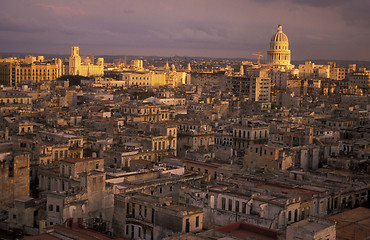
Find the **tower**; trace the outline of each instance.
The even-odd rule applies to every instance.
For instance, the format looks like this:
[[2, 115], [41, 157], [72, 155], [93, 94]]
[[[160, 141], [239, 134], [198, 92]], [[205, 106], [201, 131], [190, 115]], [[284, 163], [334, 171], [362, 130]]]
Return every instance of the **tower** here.
[[288, 37], [283, 33], [281, 25], [278, 25], [277, 33], [274, 34], [271, 39], [270, 44], [270, 48], [267, 52], [267, 58], [268, 64], [273, 65], [286, 65], [284, 66], [290, 65], [291, 55], [291, 53], [289, 49], [289, 44]]
[[165, 67], [166, 72], [169, 72], [170, 70], [169, 64], [167, 60]]
[[240, 71], [239, 72], [242, 77], [244, 74], [244, 68], [243, 63], [240, 67]]
[[191, 72], [191, 65], [189, 61], [187, 68], [187, 71], [190, 72]]
[[78, 46], [74, 46], [72, 47], [71, 48], [71, 55], [69, 58], [69, 74], [72, 75], [79, 75], [80, 73], [81, 59], [81, 58], [79, 55], [79, 48]]

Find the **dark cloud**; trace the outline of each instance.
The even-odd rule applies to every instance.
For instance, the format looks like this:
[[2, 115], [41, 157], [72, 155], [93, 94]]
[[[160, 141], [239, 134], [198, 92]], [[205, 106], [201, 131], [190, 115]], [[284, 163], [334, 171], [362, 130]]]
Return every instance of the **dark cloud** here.
[[16, 18], [12, 18], [7, 15], [1, 15], [0, 18], [0, 31], [13, 32], [34, 33], [46, 32], [47, 31], [51, 29], [46, 25], [44, 24], [41, 24], [33, 19]]
[[269, 41], [278, 24], [282, 24], [284, 32], [289, 36], [293, 59], [322, 58], [329, 56], [340, 59], [355, 59], [368, 60], [370, 48], [368, 42], [370, 38], [369, 26], [370, 22], [370, 2], [358, 0], [353, 1], [337, 0], [218, 0], [190, 0], [184, 1], [162, 0], [156, 1], [112, 0], [108, 1], [94, 0], [66, 0], [62, 1], [46, 0], [19, 0], [4, 2], [0, 11], [0, 30], [4, 33], [0, 39], [0, 51], [22, 51], [59, 52], [64, 50], [67, 54], [71, 45], [80, 45], [82, 53], [111, 54], [166, 55], [183, 55], [239, 57], [252, 57], [252, 53], [258, 51], [265, 52], [269, 45]]

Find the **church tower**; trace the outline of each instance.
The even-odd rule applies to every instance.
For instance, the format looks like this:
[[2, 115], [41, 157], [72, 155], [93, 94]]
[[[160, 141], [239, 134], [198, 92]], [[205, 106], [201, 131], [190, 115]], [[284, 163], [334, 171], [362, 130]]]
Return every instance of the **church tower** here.
[[267, 52], [267, 61], [269, 65], [283, 65], [287, 66], [291, 64], [290, 62], [291, 60], [291, 53], [289, 49], [289, 44], [288, 37], [283, 33], [281, 25], [278, 25], [278, 29], [276, 33], [272, 36], [270, 43], [270, 48]]

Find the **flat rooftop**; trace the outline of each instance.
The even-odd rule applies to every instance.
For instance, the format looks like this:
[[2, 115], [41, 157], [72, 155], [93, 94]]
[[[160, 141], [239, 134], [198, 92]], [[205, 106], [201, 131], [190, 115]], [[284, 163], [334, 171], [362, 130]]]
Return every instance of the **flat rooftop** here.
[[237, 239], [251, 239], [266, 240], [281, 239], [281, 238], [284, 234], [275, 230], [270, 229], [251, 224], [244, 222], [239, 222], [227, 225], [214, 229], [218, 232]]
[[330, 220], [334, 220], [337, 222], [336, 229], [337, 232], [336, 239], [366, 239], [370, 237], [370, 209], [361, 207], [355, 209], [349, 210], [345, 212], [334, 215], [329, 217]]
[[300, 221], [290, 226], [298, 228], [301, 230], [299, 231], [312, 232], [318, 232], [323, 230], [334, 225], [335, 223], [335, 222], [330, 220], [324, 219], [315, 218], [311, 218], [303, 221]]
[[75, 163], [86, 162], [98, 160], [102, 160], [104, 158], [69, 158], [60, 160], [61, 162], [65, 162], [74, 164]]

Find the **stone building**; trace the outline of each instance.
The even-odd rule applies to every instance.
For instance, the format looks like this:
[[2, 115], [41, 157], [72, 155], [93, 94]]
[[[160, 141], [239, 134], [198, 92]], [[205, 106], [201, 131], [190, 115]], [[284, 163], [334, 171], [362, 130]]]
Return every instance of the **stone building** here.
[[71, 134], [64, 133], [62, 132], [57, 133], [51, 132], [41, 131], [40, 130], [39, 135], [42, 140], [47, 143], [58, 144], [67, 145], [68, 147], [68, 151], [64, 149], [64, 148], [59, 151], [54, 151], [54, 155], [55, 155], [54, 159], [57, 160], [63, 158], [79, 158], [83, 157], [83, 138], [84, 137]]
[[168, 120], [172, 118], [169, 111], [168, 107], [162, 105], [149, 103], [139, 102], [130, 102], [132, 103], [124, 104], [122, 107], [123, 117], [125, 126], [126, 125], [131, 125], [138, 122], [155, 122], [164, 121]]
[[215, 179], [217, 178], [217, 170], [220, 166], [219, 164], [213, 163], [208, 163], [197, 161], [188, 160], [184, 160], [183, 164], [185, 172], [195, 172], [204, 174], [208, 180]]
[[41, 229], [45, 227], [45, 223], [46, 213], [45, 209], [46, 199], [36, 199], [29, 197], [22, 197], [14, 200], [14, 205], [9, 209], [8, 214], [8, 226], [9, 230], [14, 231], [21, 231], [27, 234], [34, 235], [39, 234]]
[[112, 222], [114, 207], [114, 189], [112, 185], [107, 185], [105, 181], [106, 177], [104, 172], [92, 170], [93, 171], [85, 171], [80, 173], [79, 186], [73, 189], [73, 191], [48, 191], [46, 195], [47, 202], [46, 203], [47, 215], [46, 220], [47, 226], [58, 224], [65, 224], [69, 221], [76, 221], [79, 219], [91, 228], [99, 224], [101, 231], [112, 231]]
[[333, 240], [337, 239], [336, 236], [336, 225], [335, 221], [327, 220], [328, 219], [310, 217], [310, 218], [293, 224], [287, 227], [286, 236], [286, 240], [296, 240], [300, 239], [307, 240], [318, 240], [322, 239]]
[[186, 156], [189, 152], [205, 151], [205, 152], [209, 151], [213, 148], [214, 142], [214, 132], [209, 124], [201, 122], [193, 121], [183, 121], [179, 123], [177, 135], [177, 156], [182, 157]]
[[265, 122], [261, 121], [242, 119], [240, 123], [233, 125], [233, 144], [234, 154], [238, 156], [242, 156], [249, 148], [249, 144], [267, 143], [270, 133], [270, 129], [269, 125]]
[[136, 193], [131, 195], [126, 195], [120, 194], [115, 196], [115, 205], [114, 226], [115, 234], [133, 239], [138, 238], [151, 240], [162, 239], [177, 233], [184, 233], [201, 231], [203, 226], [203, 212], [201, 209], [187, 205], [178, 204], [172, 201], [172, 198], [168, 197], [158, 197]]
[[4, 116], [12, 114], [19, 112], [20, 107], [23, 111], [31, 110], [32, 108], [32, 97], [28, 96], [1, 96], [0, 99], [0, 114], [4, 115]]
[[29, 174], [29, 154], [24, 152], [5, 152], [0, 154], [0, 210], [4, 210], [13, 204], [15, 199], [29, 196], [30, 183]]
[[249, 144], [249, 150], [246, 151], [243, 164], [246, 167], [252, 169], [272, 169], [285, 170], [293, 166], [292, 156], [290, 156], [288, 151], [282, 147], [274, 145], [254, 144]]
[[100, 158], [68, 158], [60, 160], [60, 164], [52, 164], [39, 167], [39, 189], [42, 191], [72, 191], [79, 188], [80, 183], [80, 175], [85, 172], [96, 171], [104, 171], [104, 159]]

